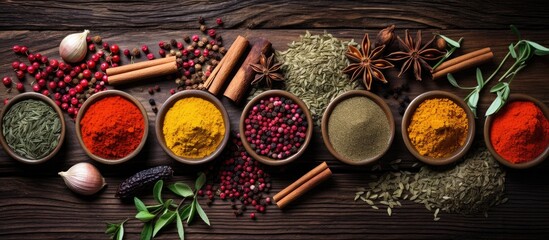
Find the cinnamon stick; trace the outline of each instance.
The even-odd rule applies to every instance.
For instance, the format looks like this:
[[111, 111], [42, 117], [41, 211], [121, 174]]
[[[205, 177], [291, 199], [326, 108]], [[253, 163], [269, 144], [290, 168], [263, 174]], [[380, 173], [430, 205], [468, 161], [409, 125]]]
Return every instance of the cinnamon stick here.
[[162, 58], [148, 61], [140, 62], [113, 68], [107, 68], [106, 72], [108, 76], [113, 76], [119, 74], [128, 72], [141, 69], [159, 65], [170, 62], [174, 62], [176, 61], [176, 57], [175, 56], [171, 56], [171, 57]]
[[489, 52], [463, 61], [453, 65], [447, 67], [439, 71], [434, 72], [432, 75], [435, 80], [441, 77], [445, 76], [449, 73], [453, 73], [466, 69], [476, 66], [480, 65], [491, 60], [494, 56], [492, 52]]
[[313, 169], [286, 188], [284, 189], [273, 197], [273, 200], [275, 200], [278, 207], [283, 208], [296, 199], [322, 182], [329, 178], [332, 174], [331, 170], [330, 170], [325, 162], [324, 162]]
[[243, 54], [246, 50], [248, 46], [248, 40], [242, 36], [238, 36], [231, 46], [229, 50], [207, 80], [205, 84], [209, 92], [215, 95], [218, 95], [225, 83], [227, 79]]
[[165, 75], [172, 74], [177, 72], [177, 65], [174, 58], [174, 61], [150, 67], [132, 71], [119, 74], [112, 76], [108, 76], [109, 85], [117, 85], [131, 82], [132, 81], [140, 79], [145, 79]]
[[440, 71], [446, 68], [454, 65], [469, 59], [491, 52], [491, 49], [487, 47], [488, 48], [484, 48], [465, 54], [457, 57], [446, 61], [441, 64], [435, 69], [432, 70], [433, 73], [436, 72]]
[[255, 72], [253, 70], [249, 65], [258, 63], [262, 54], [266, 54], [271, 51], [272, 44], [267, 40], [263, 38], [258, 38], [254, 43], [251, 49], [246, 58], [235, 75], [229, 83], [223, 95], [230, 99], [236, 103], [238, 103], [242, 100], [255, 76]]

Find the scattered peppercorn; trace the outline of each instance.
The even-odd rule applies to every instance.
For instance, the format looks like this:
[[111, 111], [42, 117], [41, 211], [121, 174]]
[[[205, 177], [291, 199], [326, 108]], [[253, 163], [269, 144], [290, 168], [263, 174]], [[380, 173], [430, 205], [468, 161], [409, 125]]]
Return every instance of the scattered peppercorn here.
[[150, 100], [149, 98], [149, 103], [151, 106], [155, 106], [156, 104], [155, 100], [152, 98]]
[[155, 94], [154, 93], [154, 89], [151, 87], [148, 88], [148, 93], [151, 95]]
[[205, 19], [201, 16], [199, 16], [198, 21], [199, 24], [204, 24], [205, 23]]
[[92, 40], [94, 43], [98, 44], [102, 42], [102, 37], [101, 37], [98, 35], [97, 35], [93, 37]]
[[231, 201], [231, 208], [235, 209], [234, 214], [240, 216], [247, 210], [247, 206], [252, 206], [255, 212], [262, 213], [266, 212], [266, 207], [271, 204], [270, 197], [265, 195], [269, 193], [271, 186], [271, 182], [270, 175], [264, 171], [264, 167], [260, 163], [249, 156], [243, 147], [240, 138], [238, 134], [231, 134], [230, 142], [221, 157], [222, 161], [218, 169], [214, 170], [214, 167], [219, 165], [211, 165], [208, 171], [218, 172], [216, 174], [206, 174], [211, 177], [205, 187], [204, 196], [211, 200], [216, 196], [223, 200], [227, 200]]

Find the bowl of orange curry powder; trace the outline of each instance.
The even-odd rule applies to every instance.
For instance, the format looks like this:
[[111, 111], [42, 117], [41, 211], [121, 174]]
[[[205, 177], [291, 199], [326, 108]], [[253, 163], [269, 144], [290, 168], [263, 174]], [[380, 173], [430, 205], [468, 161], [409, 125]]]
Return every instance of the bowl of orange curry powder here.
[[149, 131], [147, 114], [145, 109], [139, 101], [129, 94], [118, 90], [106, 90], [93, 95], [85, 101], [77, 115], [76, 120], [76, 131], [79, 142], [89, 157], [99, 162], [106, 164], [118, 164], [129, 160], [137, 155], [144, 146]]

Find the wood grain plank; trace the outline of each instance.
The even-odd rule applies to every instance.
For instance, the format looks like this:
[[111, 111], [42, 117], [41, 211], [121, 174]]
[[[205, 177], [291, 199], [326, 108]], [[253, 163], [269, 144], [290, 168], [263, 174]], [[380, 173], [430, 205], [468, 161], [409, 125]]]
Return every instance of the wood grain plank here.
[[15, 30], [80, 30], [84, 28], [102, 29], [141, 28], [173, 30], [197, 28], [196, 20], [200, 15], [210, 20], [212, 26], [215, 18], [222, 17], [228, 28], [272, 29], [283, 28], [289, 29], [336, 28], [382, 28], [390, 24], [408, 28], [473, 29], [506, 29], [509, 24], [517, 24], [520, 28], [539, 29], [546, 29], [549, 25], [546, 2], [533, 0], [521, 1], [464, 1], [454, 0], [438, 2], [426, 1], [358, 1], [291, 1], [287, 0], [267, 1], [254, 0], [250, 1], [170, 1], [162, 0], [153, 2], [140, 0], [126, 1], [101, 0], [97, 1], [68, 0], [60, 1], [15, 1], [1, 0], [0, 5], [0, 29]]

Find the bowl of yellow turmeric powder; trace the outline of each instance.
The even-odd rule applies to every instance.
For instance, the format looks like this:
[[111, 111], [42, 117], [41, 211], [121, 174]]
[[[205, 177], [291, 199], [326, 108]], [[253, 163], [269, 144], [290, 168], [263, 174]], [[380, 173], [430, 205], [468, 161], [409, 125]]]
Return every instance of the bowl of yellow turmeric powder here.
[[230, 126], [228, 113], [220, 101], [214, 96], [208, 92], [196, 90], [185, 90], [177, 93], [168, 98], [160, 109], [155, 123], [156, 135], [161, 146], [166, 153], [176, 160], [183, 163], [192, 165], [204, 163], [212, 160], [221, 154], [229, 139]]
[[402, 120], [401, 129], [404, 142], [407, 148], [416, 158], [425, 163], [432, 165], [446, 165], [455, 162], [465, 155], [471, 146], [475, 135], [475, 118], [473, 113], [462, 99], [451, 93], [443, 91], [430, 91], [420, 95], [413, 100], [406, 110]]

